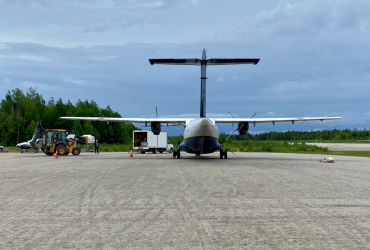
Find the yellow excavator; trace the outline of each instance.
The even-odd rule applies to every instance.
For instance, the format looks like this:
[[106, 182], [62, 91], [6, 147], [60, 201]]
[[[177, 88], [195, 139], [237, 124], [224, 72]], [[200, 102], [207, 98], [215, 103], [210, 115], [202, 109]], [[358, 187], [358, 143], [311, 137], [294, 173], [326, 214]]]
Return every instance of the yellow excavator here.
[[[40, 122], [38, 122], [35, 131], [31, 140], [30, 139], [30, 144], [36, 149], [41, 149], [45, 154], [50, 156], [54, 155], [54, 153], [58, 152], [58, 155], [62, 156], [71, 153], [74, 155], [80, 155], [80, 149], [78, 144], [88, 144], [88, 137], [78, 136], [74, 138], [68, 138], [66, 130], [62, 129], [49, 129], [45, 130]], [[37, 139], [41, 133], [41, 139]]]

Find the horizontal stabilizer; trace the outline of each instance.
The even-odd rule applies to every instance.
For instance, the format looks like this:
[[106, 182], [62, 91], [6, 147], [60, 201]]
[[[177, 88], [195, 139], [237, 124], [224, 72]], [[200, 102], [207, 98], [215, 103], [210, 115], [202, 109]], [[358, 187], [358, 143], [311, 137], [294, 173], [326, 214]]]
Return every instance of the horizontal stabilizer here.
[[195, 59], [149, 59], [149, 61], [151, 65], [158, 64], [162, 64], [179, 65], [199, 65], [201, 64], [201, 60], [199, 59], [193, 58]]
[[217, 58], [207, 59], [207, 65], [227, 65], [244, 64], [254, 64], [254, 65], [258, 64], [258, 63], [260, 59], [253, 59], [241, 58], [229, 59]]

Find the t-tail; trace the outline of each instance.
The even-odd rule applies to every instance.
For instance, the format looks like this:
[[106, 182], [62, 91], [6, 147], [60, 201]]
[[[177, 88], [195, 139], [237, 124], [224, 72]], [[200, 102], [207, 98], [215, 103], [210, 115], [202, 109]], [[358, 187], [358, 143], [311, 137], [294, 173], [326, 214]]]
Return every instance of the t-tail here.
[[150, 65], [159, 64], [182, 65], [197, 65], [201, 66], [201, 81], [200, 104], [200, 117], [205, 119], [206, 115], [206, 78], [207, 80], [206, 73], [206, 67], [214, 65], [222, 65], [245, 64], [252, 64], [257, 65], [260, 59], [235, 58], [227, 59], [221, 58], [217, 58], [207, 59], [206, 52], [203, 48], [202, 54], [202, 58], [200, 59], [195, 58], [191, 59], [149, 59]]

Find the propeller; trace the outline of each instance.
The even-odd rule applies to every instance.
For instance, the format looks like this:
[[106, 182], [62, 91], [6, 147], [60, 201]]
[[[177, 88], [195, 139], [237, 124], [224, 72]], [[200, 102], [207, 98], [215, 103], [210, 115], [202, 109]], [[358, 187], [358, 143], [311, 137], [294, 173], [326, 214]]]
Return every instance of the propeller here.
[[[226, 139], [227, 141], [237, 130], [238, 132], [238, 127], [236, 130], [229, 135]], [[247, 132], [246, 134], [254, 141], [255, 141], [255, 140], [250, 133]], [[258, 113], [256, 112], [250, 117], [252, 118]], [[229, 110], [229, 114], [235, 119], [235, 118]]]

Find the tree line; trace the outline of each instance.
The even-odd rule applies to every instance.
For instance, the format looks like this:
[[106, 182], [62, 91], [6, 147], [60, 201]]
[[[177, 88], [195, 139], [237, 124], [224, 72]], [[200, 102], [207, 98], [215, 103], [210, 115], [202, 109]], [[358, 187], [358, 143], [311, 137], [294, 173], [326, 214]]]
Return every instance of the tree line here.
[[[252, 135], [255, 140], [260, 141], [298, 141], [316, 141], [339, 140], [337, 141], [346, 140], [369, 140], [370, 130], [365, 129], [348, 129], [340, 130], [336, 129], [330, 130], [308, 131], [295, 131], [275, 132], [277, 131], [263, 133]], [[232, 135], [230, 139], [239, 141], [248, 140], [252, 139], [247, 135]], [[219, 142], [224, 143], [229, 135], [222, 133], [221, 132]]]
[[16, 143], [26, 141], [31, 139], [36, 127], [36, 122], [41, 121], [44, 129], [65, 129], [69, 132], [76, 130], [78, 135], [91, 134], [102, 143], [123, 143], [132, 144], [132, 131], [138, 128], [129, 123], [112, 123], [108, 124], [103, 122], [80, 121], [66, 120], [58, 119], [62, 116], [97, 117], [121, 117], [119, 113], [112, 111], [110, 107], [100, 108], [96, 102], [87, 100], [83, 101], [80, 100], [74, 105], [68, 100], [65, 104], [60, 97], [57, 101], [52, 97], [46, 102], [42, 96], [34, 88], [30, 88], [25, 94], [18, 88], [7, 92], [4, 99], [2, 99], [0, 106], [0, 143], [4, 146], [15, 146]]

